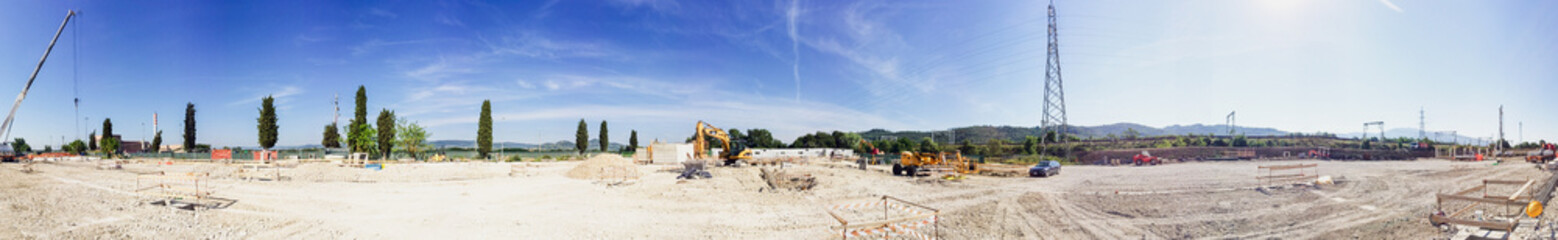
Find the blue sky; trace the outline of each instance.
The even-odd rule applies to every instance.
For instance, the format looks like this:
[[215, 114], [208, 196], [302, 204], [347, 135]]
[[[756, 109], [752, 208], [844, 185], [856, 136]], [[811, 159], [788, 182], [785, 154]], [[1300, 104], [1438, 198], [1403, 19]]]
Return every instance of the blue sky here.
[[[114, 119], [116, 133], [138, 140], [158, 112], [166, 143], [179, 142], [184, 102], [197, 104], [200, 142], [218, 145], [255, 146], [258, 98], [276, 95], [281, 128], [279, 146], [315, 144], [335, 113], [331, 99], [340, 94], [346, 122], [356, 85], [368, 86], [370, 118], [383, 108], [428, 127], [434, 139], [474, 139], [480, 101], [493, 100], [496, 141], [542, 142], [570, 139], [581, 117], [595, 130], [601, 120], [609, 121], [611, 140], [626, 141], [629, 130], [639, 130], [641, 141], [685, 139], [698, 119], [726, 128], [768, 128], [785, 142], [809, 131], [932, 130], [971, 125], [1038, 126], [1044, 61], [1044, 1], [711, 1], [621, 0], [617, 1], [403, 1], [334, 3], [322, 1], [9, 1], [0, 12], [0, 74], [0, 95], [19, 91], [67, 9], [80, 9], [19, 111], [12, 136], [52, 145], [99, 127], [104, 116]], [[1508, 139], [1518, 140], [1517, 122], [1525, 122], [1525, 140], [1558, 137], [1558, 111], [1550, 110], [1558, 85], [1558, 1], [1059, 1], [1060, 42], [1070, 122], [1079, 126], [1131, 122], [1160, 127], [1175, 124], [1221, 124], [1229, 111], [1239, 111], [1238, 124], [1307, 132], [1357, 132], [1365, 121], [1385, 121], [1387, 128], [1416, 128], [1419, 108], [1426, 110], [1428, 131], [1452, 131], [1481, 138], [1497, 134], [1497, 106], [1505, 106]], [[81, 97], [80, 126], [70, 99]]]

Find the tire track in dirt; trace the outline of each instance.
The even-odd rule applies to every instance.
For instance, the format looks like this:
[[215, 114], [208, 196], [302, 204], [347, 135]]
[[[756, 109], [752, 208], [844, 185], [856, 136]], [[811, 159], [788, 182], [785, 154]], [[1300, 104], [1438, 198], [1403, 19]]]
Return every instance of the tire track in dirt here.
[[[1061, 216], [1074, 223], [1085, 231], [1097, 238], [1104, 239], [1132, 239], [1140, 237], [1143, 238], [1163, 238], [1160, 236], [1156, 236], [1133, 225], [1129, 224], [1120, 224], [1109, 221], [1111, 217], [1099, 212], [1087, 209], [1070, 203], [1070, 200], [1062, 200], [1057, 196], [1048, 196], [1051, 194], [1039, 193], [1034, 193], [1045, 199], [1047, 203], [1055, 208]], [[1140, 234], [1134, 237], [1132, 233]]]
[[[1396, 213], [1409, 212], [1411, 208], [1398, 200], [1406, 198], [1414, 193], [1408, 190], [1401, 191], [1387, 191], [1385, 196], [1374, 193], [1362, 193], [1349, 200], [1327, 204], [1316, 204], [1321, 207], [1330, 206], [1345, 206], [1344, 210], [1319, 218], [1319, 220], [1305, 221], [1275, 229], [1224, 237], [1254, 239], [1282, 238], [1311, 239], [1330, 232], [1344, 229], [1398, 216]], [[1384, 189], [1401, 188], [1409, 187], [1401, 184], [1392, 184], [1401, 181], [1405, 181], [1409, 179], [1371, 177], [1358, 182], [1359, 185], [1368, 184], [1385, 184]], [[1365, 210], [1361, 206], [1373, 206], [1375, 210]], [[1348, 193], [1355, 193], [1362, 190], [1365, 186], [1359, 186], [1357, 191], [1348, 191]], [[1376, 194], [1364, 198], [1363, 194]], [[1321, 196], [1334, 196], [1342, 194], [1323, 195]]]
[[[1018, 230], [1025, 236], [1029, 238], [1034, 238], [1040, 236], [1058, 236], [1058, 233], [1048, 232], [1039, 234], [1038, 229], [1048, 229], [1032, 225], [1038, 218], [1034, 216], [1030, 213], [1014, 199], [1010, 198], [1006, 198], [998, 201], [997, 203], [1006, 214], [1003, 218], [1003, 226], [1019, 226]], [[1013, 219], [1018, 220], [1015, 224], [1009, 221]]]

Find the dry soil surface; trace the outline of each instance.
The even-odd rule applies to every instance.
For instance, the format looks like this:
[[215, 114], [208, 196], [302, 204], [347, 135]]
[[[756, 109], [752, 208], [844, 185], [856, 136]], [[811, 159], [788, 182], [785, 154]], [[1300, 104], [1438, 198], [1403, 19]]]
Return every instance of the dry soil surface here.
[[[643, 175], [635, 180], [596, 180], [565, 177], [579, 162], [503, 164], [489, 163], [389, 164], [382, 172], [314, 163], [282, 170], [282, 181], [246, 181], [238, 178], [237, 167], [194, 163], [168, 165], [130, 164], [121, 169], [101, 170], [90, 164], [65, 162], [36, 164], [37, 173], [21, 173], [19, 164], [0, 164], [0, 239], [126, 239], [464, 239], [479, 238], [568, 239], [819, 239], [836, 237], [838, 222], [824, 210], [834, 204], [863, 202], [889, 195], [941, 210], [939, 225], [919, 231], [949, 239], [1427, 239], [1452, 237], [1429, 225], [1423, 216], [1434, 210], [1434, 193], [1469, 188], [1486, 179], [1541, 179], [1551, 176], [1524, 163], [1458, 162], [1438, 160], [1368, 162], [1312, 161], [1197, 162], [1143, 167], [1066, 166], [1060, 175], [1044, 178], [971, 176], [961, 181], [904, 178], [873, 171], [858, 171], [838, 162], [788, 166], [787, 172], [816, 176], [817, 187], [805, 192], [769, 189], [756, 167], [712, 167], [713, 179], [677, 180], [679, 166], [637, 165]], [[198, 211], [162, 206], [159, 198], [135, 193], [137, 174], [159, 172], [207, 172], [212, 195], [232, 201], [227, 205]], [[1318, 173], [1339, 178], [1339, 184], [1314, 187], [1287, 187], [1256, 191], [1257, 165], [1318, 163]], [[846, 217], [858, 222], [881, 216], [859, 214]]]

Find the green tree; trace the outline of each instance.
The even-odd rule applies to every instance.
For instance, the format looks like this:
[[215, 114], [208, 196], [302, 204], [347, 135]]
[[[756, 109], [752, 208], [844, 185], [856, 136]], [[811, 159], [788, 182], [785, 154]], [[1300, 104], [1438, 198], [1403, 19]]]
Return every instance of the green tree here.
[[476, 138], [479, 157], [485, 159], [489, 158], [489, 156], [492, 150], [492, 123], [490, 99], [488, 100], [484, 100], [479, 114], [477, 137]]
[[1248, 142], [1246, 138], [1243, 134], [1239, 134], [1234, 136], [1232, 142], [1232, 146], [1237, 147], [1244, 147], [1248, 146]]
[[628, 150], [626, 151], [635, 152], [636, 152], [637, 149], [639, 145], [638, 144], [636, 130], [630, 130], [630, 134]]
[[328, 124], [324, 128], [323, 136], [321, 141], [321, 145], [326, 148], [341, 148], [341, 141], [340, 134], [338, 131], [338, 127], [336, 123]]
[[115, 137], [105, 137], [102, 146], [102, 151], [105, 155], [110, 156], [115, 156], [119, 153], [121, 142], [119, 138]]
[[98, 148], [97, 142], [98, 144], [97, 135], [96, 129], [89, 134], [89, 137], [87, 141], [87, 150], [91, 151], [95, 151], [99, 149]]
[[[976, 151], [975, 147], [969, 139], [965, 139], [961, 141], [959, 148], [958, 146], [959, 151], [964, 154], [979, 155]], [[1030, 139], [1035, 138], [1030, 136]]]
[[600, 125], [599, 142], [601, 152], [607, 152], [609, 146], [607, 121], [603, 120]]
[[196, 110], [191, 101], [186, 107], [184, 124], [183, 143], [183, 149], [187, 152], [195, 152], [196, 142], [196, 121], [195, 116]]
[[375, 140], [377, 133], [371, 125], [367, 124], [352, 124], [348, 132], [355, 135], [348, 136], [348, 144], [352, 149], [353, 152], [361, 152], [372, 151], [375, 147]]
[[897, 151], [892, 147], [892, 142], [885, 140], [880, 140], [872, 141], [872, 144], [879, 150], [885, 153], [893, 153]]
[[1124, 137], [1128, 140], [1133, 140], [1140, 136], [1140, 132], [1139, 132], [1133, 128], [1128, 128], [1124, 133]]
[[1028, 154], [1030, 155], [1035, 154], [1037, 143], [1038, 145], [1038, 137], [1034, 136], [1026, 136], [1024, 140], [1023, 147], [1023, 151], [1022, 149], [1023, 154]]
[[920, 143], [920, 152], [940, 152], [940, 149], [937, 143], [928, 137], [923, 137]]
[[587, 150], [588, 144], [588, 134], [587, 125], [585, 121], [581, 119], [578, 124], [578, 128], [577, 128], [575, 145], [577, 151], [581, 156]]
[[900, 151], [908, 151], [910, 152], [918, 150], [919, 148], [918, 144], [914, 141], [907, 138], [897, 138], [896, 149]]
[[398, 146], [401, 150], [407, 153], [414, 159], [420, 159], [421, 153], [425, 150], [430, 149], [430, 145], [426, 141], [430, 136], [418, 123], [409, 121], [403, 118], [397, 121], [401, 125], [398, 125], [396, 130]]
[[159, 130], [157, 130], [154, 135], [150, 149], [152, 153], [160, 152], [161, 148], [162, 141], [161, 134], [162, 132]]
[[853, 149], [854, 143], [849, 141], [847, 134], [836, 130], [831, 133], [830, 139], [834, 140], [830, 144], [832, 148], [848, 148]]
[[762, 148], [780, 148], [785, 146], [785, 144], [772, 136], [771, 132], [765, 129], [749, 129], [746, 135], [748, 143], [755, 147]]
[[86, 142], [82, 140], [78, 139], [67, 145], [68, 149], [65, 151], [77, 154], [82, 154], [89, 150]]
[[814, 143], [818, 147], [831, 148], [837, 148], [837, 141], [833, 135], [826, 132], [819, 131], [814, 134]]
[[106, 155], [112, 156], [114, 154], [118, 153], [118, 145], [119, 139], [113, 134], [111, 118], [105, 118], [103, 124], [104, 133], [98, 144], [101, 151]]
[[262, 99], [262, 105], [259, 109], [259, 117], [257, 118], [258, 142], [261, 148], [265, 150], [271, 149], [277, 141], [278, 135], [278, 131], [277, 118], [274, 106], [274, 98], [269, 95]]
[[994, 156], [1003, 155], [1007, 154], [1004, 147], [1006, 141], [1002, 139], [989, 139], [986, 143], [985, 155]]
[[393, 149], [394, 144], [394, 140], [396, 136], [396, 124], [394, 112], [386, 109], [382, 109], [378, 116], [377, 121], [378, 128], [377, 137], [378, 150], [380, 151], [380, 156], [384, 159], [388, 159]]
[[19, 154], [24, 154], [30, 152], [32, 152], [32, 148], [26, 143], [25, 139], [21, 138], [15, 138], [11, 145], [13, 151]]
[[730, 139], [735, 143], [742, 143], [743, 147], [751, 147], [752, 142], [748, 140], [746, 135], [742, 133], [739, 129], [729, 129], [727, 131]]
[[842, 145], [841, 148], [846, 148], [853, 149], [857, 153], [864, 153], [870, 150], [863, 144], [861, 144], [863, 137], [856, 133], [843, 133], [841, 137], [837, 138]]
[[43, 152], [47, 153], [49, 152], [53, 152], [53, 150], [52, 146], [49, 145], [45, 145]]
[[106, 144], [106, 139], [112, 138], [116, 135], [113, 132], [113, 126], [110, 118], [105, 118], [103, 124], [103, 136], [102, 140], [99, 140], [99, 145], [102, 146]]
[[369, 134], [362, 131], [374, 129], [368, 125], [366, 103], [367, 98], [365, 88], [365, 86], [360, 85], [355, 97], [355, 103], [354, 118], [349, 122], [348, 129], [348, 146], [352, 152], [365, 152], [372, 151], [371, 143], [373, 143], [374, 134]]

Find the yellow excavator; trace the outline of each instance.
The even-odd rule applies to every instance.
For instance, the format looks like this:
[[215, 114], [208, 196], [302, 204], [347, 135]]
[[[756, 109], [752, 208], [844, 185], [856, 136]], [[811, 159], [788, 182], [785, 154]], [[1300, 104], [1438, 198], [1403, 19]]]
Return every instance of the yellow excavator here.
[[910, 176], [915, 176], [940, 173], [951, 175], [974, 174], [979, 171], [976, 164], [967, 159], [962, 157], [960, 152], [956, 151], [950, 152], [915, 152], [903, 151], [901, 155], [899, 163], [893, 165], [893, 175]]
[[728, 133], [721, 129], [700, 120], [695, 127], [696, 133], [693, 141], [694, 147], [694, 155], [698, 158], [702, 158], [708, 154], [704, 151], [710, 145], [704, 138], [713, 138], [722, 142], [722, 150], [717, 158], [724, 161], [724, 165], [735, 165], [738, 161], [751, 159], [751, 151], [745, 147], [745, 144], [733, 142]]

